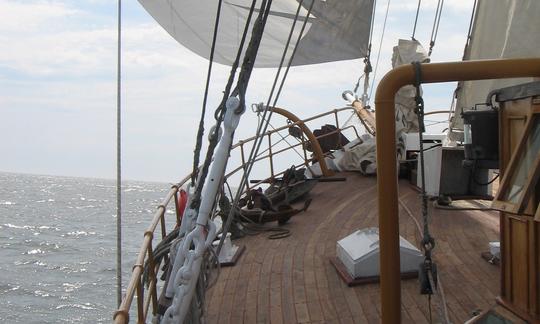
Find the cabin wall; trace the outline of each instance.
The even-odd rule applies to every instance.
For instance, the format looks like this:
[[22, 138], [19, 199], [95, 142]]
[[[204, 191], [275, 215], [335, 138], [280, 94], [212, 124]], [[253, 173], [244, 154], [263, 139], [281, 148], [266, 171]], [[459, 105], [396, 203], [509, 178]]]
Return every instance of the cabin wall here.
[[[531, 197], [524, 214], [517, 215], [501, 212], [501, 295], [500, 302], [511, 310], [528, 320], [540, 320], [540, 291], [539, 287], [540, 277], [540, 259], [538, 255], [540, 248], [540, 223], [534, 220], [534, 211], [539, 204], [538, 185], [535, 193]], [[533, 105], [532, 98], [525, 98], [501, 103], [500, 124], [500, 164], [501, 180], [509, 165], [512, 154], [517, 147], [523, 134], [527, 120], [530, 118]]]

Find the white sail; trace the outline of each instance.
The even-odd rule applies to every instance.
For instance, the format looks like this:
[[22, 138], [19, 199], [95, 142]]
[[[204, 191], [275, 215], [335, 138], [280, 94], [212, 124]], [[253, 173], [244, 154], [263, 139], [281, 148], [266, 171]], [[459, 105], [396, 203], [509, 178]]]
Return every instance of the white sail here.
[[[305, 31], [296, 52], [293, 65], [303, 65], [359, 58], [366, 55], [372, 16], [373, 0], [316, 0], [309, 18], [306, 17], [311, 4], [311, 0], [304, 0], [299, 14], [300, 18], [296, 25], [285, 62], [286, 64], [296, 44], [302, 23], [308, 19]], [[144, 7], [165, 30], [181, 44], [202, 57], [209, 58], [218, 0], [138, 0]], [[295, 0], [274, 0], [262, 40], [255, 67], [275, 67], [279, 64], [299, 3]], [[251, 4], [250, 0], [224, 0], [222, 7], [214, 60], [219, 63], [229, 65], [234, 61]], [[257, 1], [257, 7], [262, 2]]]
[[[470, 45], [466, 50], [465, 60], [513, 58], [540, 57], [540, 18], [540, 1], [536, 0], [479, 0], [477, 11], [473, 27]], [[455, 116], [451, 124], [451, 129], [463, 130], [463, 122], [460, 117], [461, 111], [471, 109], [475, 104], [485, 102], [487, 94], [492, 90], [534, 80], [530, 78], [523, 78], [521, 79], [509, 79], [474, 81], [462, 82], [459, 88]], [[453, 138], [460, 139], [454, 133]]]

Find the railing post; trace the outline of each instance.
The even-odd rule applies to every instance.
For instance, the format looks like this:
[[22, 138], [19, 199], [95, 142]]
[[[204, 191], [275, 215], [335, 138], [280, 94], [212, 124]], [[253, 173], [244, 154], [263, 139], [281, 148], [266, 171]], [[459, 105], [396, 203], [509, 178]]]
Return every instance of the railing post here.
[[274, 170], [273, 161], [272, 146], [271, 137], [271, 133], [268, 133], [268, 141], [269, 149], [268, 147], [269, 153], [269, 158], [270, 168], [272, 179], [274, 178]]
[[161, 213], [160, 220], [161, 226], [161, 230], [162, 238], [165, 238], [166, 236], [165, 215], [166, 209], [162, 204], [163, 207]]
[[[246, 169], [245, 166], [246, 164], [244, 147], [244, 143], [245, 142], [241, 141], [240, 142], [241, 157], [242, 163], [242, 168], [244, 169], [244, 173]], [[246, 191], [249, 191], [250, 189], [249, 183], [249, 179], [246, 179], [245, 183], [246, 187]], [[238, 190], [241, 190], [241, 188], [238, 188]]]
[[140, 277], [137, 281], [137, 297], [138, 323], [143, 324], [145, 323], [144, 308], [144, 303], [143, 288], [142, 277]]
[[[151, 241], [148, 247], [148, 255], [149, 287], [153, 286], [152, 285], [156, 286], [157, 284], [157, 273], [155, 269], [155, 260], [154, 260], [152, 243]], [[152, 299], [152, 313], [156, 315], [158, 303], [157, 294], [156, 288], [152, 290], [148, 290], [151, 294], [152, 295], [148, 297]], [[146, 312], [147, 314], [147, 309]]]

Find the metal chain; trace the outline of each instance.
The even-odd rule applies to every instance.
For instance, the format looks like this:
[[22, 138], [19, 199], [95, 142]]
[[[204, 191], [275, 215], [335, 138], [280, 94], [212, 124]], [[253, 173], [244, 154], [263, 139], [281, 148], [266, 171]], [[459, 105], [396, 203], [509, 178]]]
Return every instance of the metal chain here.
[[421, 184], [422, 206], [423, 230], [423, 234], [422, 245], [426, 253], [427, 258], [431, 259], [431, 251], [434, 246], [434, 240], [431, 236], [429, 230], [428, 199], [425, 187], [425, 168], [424, 155], [423, 132], [425, 132], [424, 117], [424, 101], [421, 94], [421, 82], [422, 78], [420, 62], [412, 62], [415, 72], [415, 83], [416, 93], [415, 97], [416, 107], [415, 111], [418, 117], [419, 129], [420, 166], [421, 170]]
[[420, 62], [412, 62], [415, 75], [415, 81], [414, 85], [416, 89], [416, 93], [415, 97], [416, 107], [415, 111], [418, 117], [419, 129], [419, 139], [421, 179], [422, 212], [423, 230], [423, 236], [421, 242], [422, 247], [424, 251], [424, 262], [421, 264], [419, 278], [420, 276], [421, 294], [428, 294], [428, 302], [431, 307], [431, 299], [430, 297], [437, 286], [437, 268], [432, 259], [432, 251], [435, 245], [435, 241], [429, 230], [428, 198], [425, 187], [425, 161], [424, 156], [423, 133], [425, 131], [424, 118], [424, 101], [422, 97], [421, 90], [422, 74]]

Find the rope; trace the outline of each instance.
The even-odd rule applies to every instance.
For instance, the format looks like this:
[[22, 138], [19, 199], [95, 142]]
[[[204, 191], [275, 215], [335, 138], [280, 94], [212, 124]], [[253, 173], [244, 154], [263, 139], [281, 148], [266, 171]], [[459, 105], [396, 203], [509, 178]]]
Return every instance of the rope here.
[[246, 50], [238, 80], [237, 85], [231, 94], [234, 96], [239, 96], [240, 104], [236, 112], [239, 113], [245, 109], [245, 96], [258, 51], [270, 9], [272, 2], [272, 0], [267, 1], [263, 0], [259, 14], [253, 28], [252, 35], [250, 42]]
[[192, 201], [190, 207], [194, 209], [198, 209], [202, 192], [204, 182], [208, 173], [208, 170], [216, 147], [218, 142], [218, 131], [221, 125], [224, 114], [224, 108], [231, 92], [232, 85], [234, 81], [236, 73], [247, 35], [249, 29], [249, 25], [254, 11], [256, 0], [252, 0], [252, 2], [238, 50], [237, 55], [231, 69], [228, 81], [224, 91], [222, 101], [214, 113], [214, 117], [216, 120], [214, 133], [210, 138], [209, 145], [203, 165], [201, 169], [197, 187], [194, 193], [194, 196]]
[[[259, 152], [256, 156], [256, 158], [262, 157], [261, 156], [265, 153], [270, 151], [269, 150], [275, 147], [282, 142], [285, 142], [288, 146], [292, 148], [293, 151], [302, 159], [304, 159], [304, 156], [300, 154], [300, 153], [288, 140], [287, 142], [287, 137], [291, 137], [289, 136], [291, 135], [283, 136], [279, 131], [275, 133], [277, 134], [282, 138], [264, 150]], [[275, 127], [270, 124], [269, 122], [269, 126], [275, 131]], [[303, 142], [298, 139], [297, 140], [300, 144], [301, 143]], [[296, 139], [296, 137], [292, 137], [294, 138]]]
[[470, 176], [475, 184], [479, 186], [487, 186], [491, 184], [497, 180], [499, 178], [500, 174], [501, 173], [495, 174], [497, 175], [487, 182], [481, 182], [477, 180], [476, 176], [476, 172], [478, 169], [477, 164], [477, 160], [475, 160], [474, 163], [473, 167], [470, 172]]
[[[262, 225], [257, 224], [252, 220], [242, 215], [238, 207], [232, 207], [227, 198], [227, 202], [229, 210], [224, 212], [228, 215], [238, 216], [243, 219], [242, 228], [238, 228], [240, 232], [246, 235], [257, 235], [263, 232], [275, 232], [267, 236], [268, 239], [279, 239], [287, 237], [291, 235], [290, 231], [284, 228], [275, 226], [269, 227]], [[224, 185], [226, 186], [228, 191], [231, 198], [233, 197], [232, 191], [228, 182], [224, 180]], [[226, 197], [224, 188], [222, 195]], [[224, 230], [223, 233], [227, 233]]]
[[204, 120], [206, 113], [206, 109], [209, 87], [210, 82], [216, 43], [218, 29], [222, 4], [222, 0], [219, 0], [217, 9], [212, 41], [210, 54], [206, 82], [203, 101], [201, 115], [199, 125], [194, 153], [193, 168], [192, 172], [191, 181], [192, 186], [195, 185], [195, 181], [197, 177], [200, 155], [201, 148], [202, 144], [202, 139], [204, 132]]
[[[366, 78], [364, 82], [364, 92], [361, 98], [367, 100], [367, 90], [369, 86], [369, 73], [372, 72], [372, 68], [370, 58], [372, 46], [373, 29], [374, 25], [376, 8], [376, 1], [374, 1], [371, 18], [370, 31], [368, 41], [368, 46], [367, 50], [366, 55], [363, 61], [364, 63], [364, 72], [358, 79], [354, 87], [354, 93], [356, 96], [360, 83], [361, 79], [365, 76]], [[366, 101], [362, 103], [366, 106]]]
[[[442, 316], [447, 324], [451, 323], [448, 313], [448, 308], [442, 282], [440, 278], [437, 273], [437, 284], [439, 295], [441, 299], [442, 309]], [[421, 226], [418, 221], [414, 216], [412, 212], [401, 198], [398, 198], [399, 203], [404, 210], [414, 223], [417, 230], [417, 233], [421, 238], [422, 234], [422, 230]], [[428, 305], [430, 309], [429, 312], [431, 317], [431, 301], [430, 299]]]
[[471, 39], [472, 39], [472, 28], [474, 19], [476, 15], [477, 7], [477, 0], [474, 0], [473, 7], [471, 14], [467, 36], [466, 45], [465, 43], [464, 51], [463, 55], [462, 60], [465, 60], [466, 52], [468, 47], [469, 47]]
[[119, 308], [122, 301], [122, 204], [121, 159], [121, 23], [122, 9], [121, 0], [118, 0], [118, 11], [117, 42], [117, 126], [117, 162], [116, 160], [117, 168], [117, 181], [116, 186], [117, 206], [116, 229], [117, 238], [116, 247], [117, 250], [116, 261], [117, 304]]
[[444, 0], [439, 0], [437, 5], [434, 22], [433, 24], [432, 31], [430, 38], [430, 45], [428, 53], [428, 56], [431, 56], [432, 52], [438, 33], [440, 20], [441, 18], [444, 2]]
[[[257, 137], [251, 151], [248, 160], [252, 163], [248, 163], [239, 184], [239, 188], [243, 188], [246, 184], [254, 163], [254, 156], [256, 156], [260, 148], [262, 141], [262, 137], [258, 135], [266, 133], [270, 119], [274, 111], [266, 109], [263, 113], [262, 119], [263, 123], [259, 124], [257, 130], [256, 135]], [[297, 11], [281, 58], [278, 70], [276, 74], [266, 106], [270, 106], [270, 102], [279, 78], [280, 73], [289, 45], [298, 17], [303, 0], [299, 2]], [[272, 106], [276, 106], [278, 98], [295, 55], [297, 49], [304, 32], [308, 19], [305, 19], [297, 39], [296, 46], [293, 51], [290, 58], [278, 92]], [[222, 231], [227, 232], [233, 219], [232, 208], [225, 225]], [[233, 206], [237, 205], [241, 195], [242, 191], [238, 190], [234, 199]], [[222, 236], [216, 251], [219, 256], [225, 237]], [[306, 17], [309, 17], [313, 8], [315, 1], [311, 1]], [[270, 115], [266, 118], [267, 113]]]
[[421, 0], [419, 0], [418, 3], [415, 19], [413, 30], [411, 38], [413, 39], [411, 40], [416, 40], [415, 38], [415, 34], [417, 26], [418, 16], [419, 18], [419, 13], [421, 5]]
[[[281, 138], [279, 141], [273, 144], [266, 149], [258, 153], [259, 154], [255, 157], [259, 157], [263, 154], [283, 141], [290, 147], [291, 147], [296, 154], [301, 158], [304, 159], [304, 156], [300, 154], [300, 153], [286, 138], [290, 136], [291, 135], [283, 136], [279, 130], [275, 133], [278, 134]], [[258, 123], [259, 125], [262, 121], [260, 115], [260, 111], [257, 112]], [[268, 121], [269, 126], [275, 131], [277, 129]], [[299, 143], [303, 143], [303, 141], [301, 141], [295, 137], [293, 138], [296, 138]], [[261, 104], [259, 105], [264, 106], [262, 102]]]
[[[387, 6], [384, 20], [383, 24], [383, 28], [380, 40], [377, 57], [373, 76], [373, 80], [375, 81], [376, 79], [377, 72], [381, 53], [382, 49], [382, 45], [384, 37], [387, 21], [390, 6], [391, 0], [387, 0]], [[370, 97], [371, 99], [374, 88], [374, 86], [375, 82], [373, 82], [372, 82], [369, 95], [369, 99]]]

